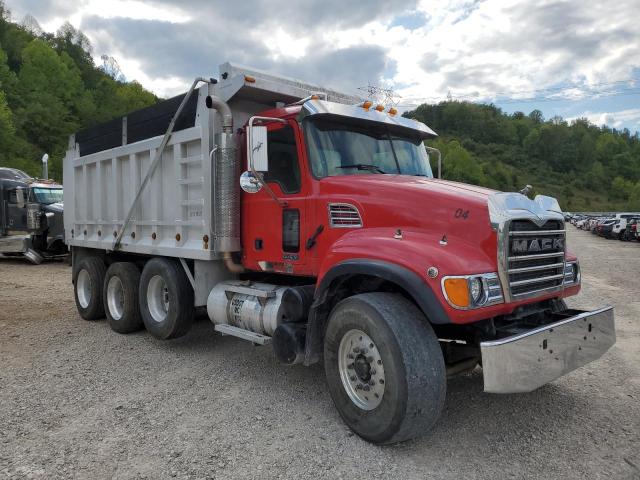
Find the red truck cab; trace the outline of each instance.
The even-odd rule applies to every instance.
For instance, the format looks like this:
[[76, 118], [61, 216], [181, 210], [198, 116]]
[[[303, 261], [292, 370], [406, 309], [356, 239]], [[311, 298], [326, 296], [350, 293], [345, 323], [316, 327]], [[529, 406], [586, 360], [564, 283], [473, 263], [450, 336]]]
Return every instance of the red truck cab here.
[[[593, 313], [569, 310], [562, 299], [580, 292], [580, 268], [576, 257], [567, 250], [563, 215], [556, 199], [539, 195], [534, 201], [519, 193], [503, 193], [481, 187], [434, 178], [423, 142], [437, 135], [428, 127], [384, 109], [373, 109], [367, 104], [349, 107], [313, 99], [298, 105], [264, 111], [245, 130], [245, 168], [254, 183], [242, 193], [242, 265], [250, 271], [313, 279], [317, 288], [306, 327], [305, 364], [317, 362], [327, 341], [327, 326], [338, 305], [352, 295], [379, 291], [399, 294], [416, 304], [439, 338], [453, 339], [443, 349], [447, 366], [471, 366], [484, 361], [485, 391], [500, 393], [529, 391], [601, 355], [614, 342], [612, 309], [606, 308]], [[268, 165], [263, 174], [255, 170], [250, 152], [257, 148], [247, 131], [257, 124], [266, 129]], [[554, 331], [565, 329], [564, 335], [583, 340], [566, 348], [566, 338], [554, 338]], [[591, 332], [597, 319], [599, 335], [590, 346], [584, 333]], [[537, 358], [537, 374], [532, 374], [532, 359]]]

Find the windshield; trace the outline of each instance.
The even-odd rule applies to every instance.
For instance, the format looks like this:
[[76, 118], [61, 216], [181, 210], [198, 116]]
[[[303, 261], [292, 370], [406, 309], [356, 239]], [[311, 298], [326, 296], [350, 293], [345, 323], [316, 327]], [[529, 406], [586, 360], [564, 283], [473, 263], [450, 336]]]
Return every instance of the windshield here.
[[387, 125], [371, 123], [366, 124], [351, 122], [324, 117], [304, 119], [304, 127], [312, 172], [317, 179], [329, 176], [363, 174], [397, 174], [433, 177], [426, 150], [420, 137], [411, 138], [403, 134], [394, 133]]
[[44, 204], [48, 204], [59, 203], [63, 202], [63, 188], [43, 188], [35, 187], [31, 189], [31, 191], [33, 197], [32, 201]]

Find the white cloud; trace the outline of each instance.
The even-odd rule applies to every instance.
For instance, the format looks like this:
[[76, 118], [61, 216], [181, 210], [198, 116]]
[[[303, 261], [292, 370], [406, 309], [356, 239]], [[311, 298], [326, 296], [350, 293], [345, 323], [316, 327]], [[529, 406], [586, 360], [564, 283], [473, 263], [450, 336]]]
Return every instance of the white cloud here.
[[[74, 5], [66, 0], [6, 0], [20, 15], [29, 12], [38, 16], [46, 30], [54, 30], [66, 19], [84, 31], [96, 47], [95, 55], [107, 54], [115, 56], [127, 78], [136, 79], [162, 96], [183, 91], [196, 74], [216, 74], [217, 63], [227, 60], [313, 81], [326, 81], [330, 86], [354, 89], [369, 82], [395, 88], [402, 97], [401, 104], [411, 105], [445, 98], [449, 90], [456, 99], [491, 100], [502, 96], [519, 99], [541, 96], [546, 98], [581, 99], [607, 95], [620, 89], [639, 87], [629, 81], [640, 69], [640, 32], [636, 24], [638, 0], [619, 0], [614, 7], [599, 0], [510, 0], [492, 1], [470, 0], [371, 0], [365, 4], [338, 0], [301, 0], [293, 3], [283, 0], [229, 2], [225, 0], [184, 0], [177, 4], [169, 0], [77, 0]], [[404, 27], [402, 18], [412, 20]]]
[[77, 2], [71, 13], [63, 10], [64, 16], [55, 16], [45, 20], [42, 24], [43, 29], [47, 31], [56, 31], [66, 20], [78, 29], [82, 20], [85, 16], [97, 15], [103, 18], [124, 18], [153, 21], [160, 21], [174, 23], [188, 23], [193, 17], [182, 9], [172, 6], [157, 6], [137, 0], [82, 0]]
[[568, 118], [567, 121], [572, 121], [581, 118], [585, 118], [595, 125], [600, 126], [605, 125], [616, 128], [621, 128], [625, 125], [631, 125], [640, 130], [640, 108], [634, 108], [611, 112], [593, 112], [587, 111], [583, 114], [575, 117]]

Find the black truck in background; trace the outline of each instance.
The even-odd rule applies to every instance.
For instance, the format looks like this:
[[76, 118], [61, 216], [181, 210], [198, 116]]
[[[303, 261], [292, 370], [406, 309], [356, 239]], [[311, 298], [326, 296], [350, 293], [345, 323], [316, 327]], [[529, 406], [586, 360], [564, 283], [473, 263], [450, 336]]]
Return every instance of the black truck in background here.
[[66, 255], [67, 248], [64, 242], [63, 203], [63, 186], [49, 180], [40, 180], [32, 178], [23, 171], [11, 168], [0, 168], [0, 256], [9, 257], [23, 257], [35, 264], [40, 264], [43, 260]]

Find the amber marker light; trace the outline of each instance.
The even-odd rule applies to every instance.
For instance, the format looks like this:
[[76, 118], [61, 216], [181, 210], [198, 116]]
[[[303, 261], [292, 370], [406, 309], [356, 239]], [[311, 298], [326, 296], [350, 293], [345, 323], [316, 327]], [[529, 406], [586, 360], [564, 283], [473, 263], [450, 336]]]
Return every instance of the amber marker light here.
[[388, 111], [389, 115], [394, 116], [397, 114], [397, 109], [392, 107], [392, 108], [388, 109], [390, 110]]
[[467, 280], [464, 278], [457, 278], [446, 278], [443, 282], [443, 288], [449, 302], [460, 308], [466, 308], [470, 306], [470, 300]]
[[255, 78], [251, 76], [245, 75], [244, 80], [245, 78], [245, 82], [250, 83], [255, 83], [256, 81], [256, 79]]
[[385, 108], [383, 105], [377, 105], [375, 108], [375, 110], [379, 112], [383, 112]]
[[362, 108], [367, 111], [371, 108], [372, 104], [372, 102], [370, 101], [366, 101], [362, 104]]

